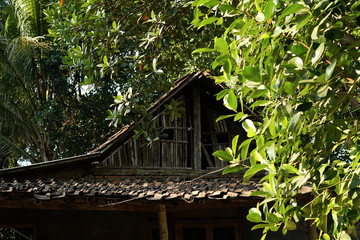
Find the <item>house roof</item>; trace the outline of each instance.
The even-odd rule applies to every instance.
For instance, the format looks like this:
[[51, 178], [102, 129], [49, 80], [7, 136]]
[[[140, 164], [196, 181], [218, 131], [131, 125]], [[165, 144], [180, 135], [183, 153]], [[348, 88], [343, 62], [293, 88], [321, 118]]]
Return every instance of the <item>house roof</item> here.
[[42, 180], [27, 180], [23, 181], [11, 180], [13, 181], [0, 180], [0, 194], [8, 194], [12, 193], [25, 194], [29, 197], [41, 200], [47, 200], [63, 198], [70, 196], [83, 196], [88, 197], [92, 196], [117, 198], [122, 199], [138, 199], [142, 198], [148, 200], [166, 200], [175, 199], [179, 200], [206, 199], [218, 199], [249, 198], [251, 193], [259, 189], [262, 185], [253, 180], [243, 184], [240, 178], [201, 179], [169, 178], [156, 178], [152, 177], [144, 178], [134, 178], [125, 178], [88, 180], [84, 179], [71, 180], [63, 181], [54, 179]]

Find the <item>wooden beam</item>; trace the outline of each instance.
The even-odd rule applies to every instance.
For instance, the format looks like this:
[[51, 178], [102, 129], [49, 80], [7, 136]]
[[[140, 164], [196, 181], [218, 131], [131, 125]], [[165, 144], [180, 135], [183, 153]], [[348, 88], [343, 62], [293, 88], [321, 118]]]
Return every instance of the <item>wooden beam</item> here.
[[168, 228], [167, 224], [166, 207], [166, 206], [162, 204], [160, 205], [159, 206], [159, 214], [158, 212], [159, 219], [159, 223], [160, 229], [159, 227], [160, 233], [160, 240], [168, 240], [169, 238]]
[[199, 85], [194, 85], [193, 90], [193, 101], [194, 129], [194, 141], [193, 145], [194, 147], [193, 149], [194, 169], [199, 170], [201, 170], [201, 160], [202, 156], [201, 147], [201, 104], [200, 93], [200, 89]]

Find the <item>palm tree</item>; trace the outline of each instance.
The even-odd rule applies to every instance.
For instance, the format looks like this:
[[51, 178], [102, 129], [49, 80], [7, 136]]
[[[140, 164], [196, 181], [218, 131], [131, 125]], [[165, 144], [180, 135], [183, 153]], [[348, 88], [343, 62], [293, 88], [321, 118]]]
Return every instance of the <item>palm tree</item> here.
[[17, 146], [24, 149], [33, 156], [31, 161], [35, 162], [52, 160], [54, 157], [53, 147], [51, 146], [50, 139], [44, 119], [39, 114], [47, 103], [51, 97], [50, 86], [50, 80], [45, 76], [44, 67], [44, 60], [46, 53], [50, 48], [49, 42], [45, 40], [46, 23], [43, 14], [44, 1], [22, 0], [10, 0], [7, 5], [3, 8], [2, 22], [4, 27], [1, 32], [0, 41], [0, 143], [4, 144], [14, 150]]

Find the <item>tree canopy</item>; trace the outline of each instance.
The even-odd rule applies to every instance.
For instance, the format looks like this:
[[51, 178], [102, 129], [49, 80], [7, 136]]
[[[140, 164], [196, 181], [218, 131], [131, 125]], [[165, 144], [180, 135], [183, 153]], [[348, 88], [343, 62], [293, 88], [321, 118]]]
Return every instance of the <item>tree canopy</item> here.
[[[219, 82], [225, 82], [230, 88], [219, 93], [217, 97], [223, 100], [225, 106], [234, 111], [234, 121], [240, 121], [249, 139], [239, 145], [235, 137], [231, 148], [213, 153], [222, 160], [231, 162], [230, 171], [246, 170], [244, 177], [245, 181], [260, 171], [266, 172], [266, 176], [261, 180], [264, 188], [253, 194], [263, 196], [264, 200], [256, 207], [249, 210], [248, 220], [258, 223], [253, 229], [263, 228], [264, 238], [268, 231], [277, 231], [281, 228], [283, 233], [297, 228], [300, 220], [305, 220], [309, 222], [308, 239], [348, 239], [356, 237], [356, 225], [359, 219], [360, 168], [359, 137], [359, 45], [359, 1], [324, 0], [314, 1], [237, 1], [197, 0], [192, 3], [195, 15], [193, 22], [195, 28], [201, 28], [221, 21], [222, 35], [214, 38], [214, 43], [211, 48], [206, 47], [198, 49], [193, 53], [217, 52], [217, 56], [211, 66], [223, 72], [214, 78]], [[246, 115], [243, 111], [242, 104], [247, 104], [259, 114], [256, 116]], [[301, 188], [310, 190], [307, 201], [301, 201]], [[252, 142], [255, 147], [250, 152], [249, 147]], [[250, 165], [244, 164], [246, 159], [250, 160]]]
[[46, 11], [50, 25], [49, 33], [67, 54], [63, 57], [63, 62], [70, 72], [82, 77], [83, 84], [98, 84], [109, 79], [118, 86], [119, 95], [115, 100], [118, 106], [115, 110], [109, 112], [109, 118], [115, 126], [129, 123], [139, 116], [142, 116], [146, 108], [173, 85], [173, 81], [188, 72], [195, 71], [200, 65], [209, 66], [211, 57], [192, 57], [190, 53], [205, 42], [210, 43], [215, 35], [217, 27], [212, 26], [205, 30], [193, 30], [190, 24], [193, 14], [192, 10], [186, 2], [165, 0], [161, 1], [104, 1], [100, 0], [88, 1], [78, 1], [72, 0], [62, 5], [54, 4]]
[[47, 34], [48, 30], [48, 25], [43, 12], [50, 2], [44, 1], [13, 0], [15, 1], [1, 1], [0, 30], [0, 144], [1, 167], [15, 166], [17, 159], [35, 162], [47, 161], [58, 158], [72, 156], [86, 152], [94, 148], [95, 144], [107, 134], [111, 132], [105, 121], [107, 107], [103, 102], [110, 101], [115, 93], [114, 87], [106, 81], [96, 90], [83, 95], [78, 79], [69, 74], [67, 70], [62, 67], [62, 58], [63, 54], [58, 47]]

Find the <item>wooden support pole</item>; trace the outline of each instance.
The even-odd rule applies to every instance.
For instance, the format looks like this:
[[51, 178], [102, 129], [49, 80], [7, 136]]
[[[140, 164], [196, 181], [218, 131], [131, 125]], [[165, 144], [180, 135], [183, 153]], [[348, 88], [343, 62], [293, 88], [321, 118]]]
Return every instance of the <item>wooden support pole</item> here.
[[168, 230], [167, 221], [166, 210], [166, 206], [161, 204], [159, 207], [159, 211], [158, 215], [159, 217], [159, 221], [160, 229], [159, 227], [160, 233], [160, 240], [168, 240]]
[[193, 105], [194, 113], [194, 146], [193, 150], [194, 162], [194, 169], [199, 170], [201, 170], [201, 160], [202, 156], [201, 147], [201, 110], [200, 93], [200, 89], [199, 85], [195, 85], [193, 88], [193, 101], [194, 107]]

